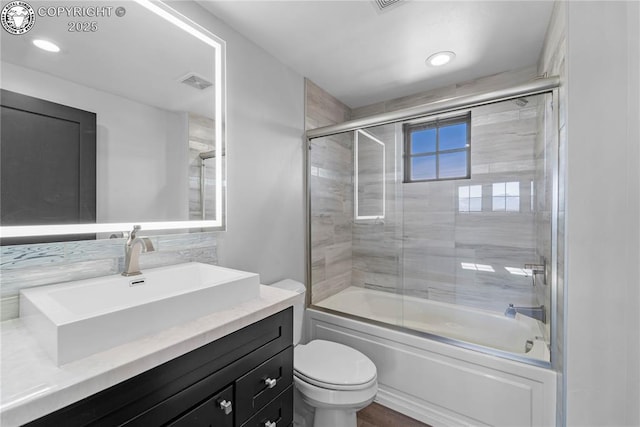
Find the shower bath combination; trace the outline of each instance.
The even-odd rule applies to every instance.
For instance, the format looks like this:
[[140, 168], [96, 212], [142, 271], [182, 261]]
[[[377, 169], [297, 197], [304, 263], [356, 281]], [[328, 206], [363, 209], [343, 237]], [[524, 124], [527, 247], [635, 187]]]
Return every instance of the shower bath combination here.
[[[505, 423], [498, 415], [474, 413], [473, 403], [455, 398], [474, 391], [474, 385], [447, 398], [436, 379], [447, 365], [456, 367], [443, 382], [473, 384], [480, 381], [475, 368], [467, 370], [464, 365], [483, 366], [496, 380], [506, 373], [516, 375], [481, 387], [494, 387], [505, 396], [504, 414], [511, 414], [510, 406], [525, 405], [540, 425], [551, 424], [555, 394], [555, 346], [557, 310], [556, 295], [558, 268], [558, 168], [557, 101], [558, 78], [542, 78], [511, 89], [450, 99], [307, 131], [308, 272], [311, 338], [333, 340], [356, 348], [371, 357], [380, 371], [380, 403], [431, 414], [424, 419], [433, 419], [437, 406], [451, 410], [449, 422], [459, 423], [470, 418], [491, 424]], [[521, 396], [505, 384], [518, 384], [526, 377], [526, 386], [539, 383], [539, 398]], [[428, 386], [417, 391], [408, 385], [417, 371]]]

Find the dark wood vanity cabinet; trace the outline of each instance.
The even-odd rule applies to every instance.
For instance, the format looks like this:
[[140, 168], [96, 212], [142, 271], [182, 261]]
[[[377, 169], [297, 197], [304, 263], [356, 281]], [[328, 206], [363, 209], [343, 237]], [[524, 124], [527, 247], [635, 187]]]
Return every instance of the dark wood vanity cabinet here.
[[201, 427], [290, 426], [293, 421], [293, 376], [292, 307], [278, 313], [123, 382], [32, 422], [26, 426], [144, 426]]

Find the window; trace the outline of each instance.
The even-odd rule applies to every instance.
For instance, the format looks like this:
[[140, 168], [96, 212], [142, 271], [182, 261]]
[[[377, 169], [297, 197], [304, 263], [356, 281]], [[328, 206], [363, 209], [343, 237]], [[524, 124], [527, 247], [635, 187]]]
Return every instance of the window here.
[[472, 186], [460, 186], [458, 189], [458, 212], [478, 212], [482, 211], [482, 185], [474, 185]]
[[465, 115], [427, 123], [409, 124], [404, 125], [405, 147], [405, 176], [404, 182], [412, 182], [470, 178], [470, 112]]
[[493, 206], [492, 210], [495, 211], [520, 212], [520, 199], [519, 182], [502, 182], [500, 183], [493, 183], [493, 189], [492, 200]]

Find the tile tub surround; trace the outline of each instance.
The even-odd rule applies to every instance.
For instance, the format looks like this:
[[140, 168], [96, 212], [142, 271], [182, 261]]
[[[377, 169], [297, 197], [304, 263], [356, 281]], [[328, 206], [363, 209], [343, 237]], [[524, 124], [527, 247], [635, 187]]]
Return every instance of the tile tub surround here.
[[[534, 188], [536, 213], [527, 202], [531, 196], [530, 181], [549, 174], [543, 161], [549, 142], [539, 136], [540, 115], [544, 110], [533, 96], [521, 109], [513, 103], [495, 104], [475, 109], [471, 132], [477, 143], [472, 145], [472, 182], [450, 181], [396, 185], [402, 166], [397, 143], [387, 143], [387, 174], [386, 215], [384, 223], [372, 221], [353, 221], [353, 213], [344, 209], [353, 207], [353, 188], [340, 189], [336, 183], [324, 184], [325, 191], [320, 201], [314, 197], [314, 182], [321, 182], [322, 167], [312, 164], [312, 302], [317, 302], [349, 285], [396, 289], [401, 286], [405, 293], [445, 302], [465, 304], [484, 309], [504, 311], [507, 303], [550, 306], [548, 287], [531, 287], [531, 279], [507, 274], [502, 266], [523, 267], [525, 263], [537, 263], [542, 255], [550, 261], [548, 231], [542, 222], [548, 219], [548, 178]], [[418, 105], [440, 99], [507, 87], [529, 81], [537, 75], [537, 66], [530, 66], [410, 96], [350, 110], [352, 119]], [[491, 213], [491, 183], [520, 180], [521, 213]], [[457, 213], [457, 185], [482, 184], [486, 212], [467, 214]], [[325, 100], [331, 96], [325, 93], [313, 99], [307, 95], [307, 128], [315, 127], [308, 111], [313, 111], [325, 122], [319, 121], [318, 126], [329, 124], [343, 113], [345, 109]], [[461, 270], [461, 262], [499, 265], [502, 273], [491, 276], [485, 272]], [[398, 131], [393, 124], [367, 129], [383, 140], [393, 141]], [[352, 173], [353, 152], [345, 145], [341, 155], [346, 157], [341, 174]], [[337, 136], [322, 138], [324, 144], [339, 144]], [[328, 281], [324, 275], [328, 271], [341, 272]], [[339, 253], [345, 257], [327, 256], [326, 247], [337, 244], [329, 250], [330, 255]], [[340, 218], [350, 220], [336, 222], [337, 208], [342, 208]], [[488, 228], [479, 234], [478, 226], [484, 223]], [[326, 173], [324, 183], [330, 179], [330, 174]], [[543, 250], [537, 250], [536, 244], [542, 244]], [[503, 160], [494, 162], [496, 154]], [[330, 155], [326, 148], [321, 155]], [[313, 91], [324, 91], [314, 86]]]
[[[117, 274], [123, 269], [124, 250], [125, 238], [117, 238], [69, 242], [49, 243], [26, 245], [4, 246], [0, 248], [0, 293], [2, 306], [1, 310], [2, 320], [18, 317], [20, 289], [31, 287]], [[193, 261], [212, 264], [217, 264], [216, 239], [216, 232], [155, 235], [142, 232], [142, 236], [151, 236], [155, 251], [141, 254], [140, 261], [141, 270]]]
[[[528, 105], [521, 107], [510, 101], [472, 108], [471, 179], [410, 183], [403, 184], [401, 158], [398, 154], [402, 151], [402, 127], [395, 124], [374, 127], [366, 130], [386, 143], [386, 215], [384, 221], [356, 220], [352, 228], [352, 285], [397, 291], [437, 301], [503, 312], [509, 303], [524, 306], [538, 305], [536, 290], [548, 293], [547, 286], [532, 287], [532, 279], [511, 274], [504, 267], [523, 268], [525, 263], [538, 263], [539, 256], [536, 252], [536, 226], [544, 225], [543, 221], [534, 222], [538, 204], [532, 203], [549, 193], [531, 191], [531, 182], [538, 179], [536, 167], [545, 161], [536, 159], [535, 150], [539, 132], [539, 97], [528, 97]], [[496, 212], [492, 210], [492, 183], [519, 181], [519, 212]], [[482, 212], [458, 212], [458, 187], [482, 186]], [[490, 272], [465, 269], [463, 263], [490, 265], [495, 270]], [[365, 164], [363, 170], [375, 169]]]
[[4, 427], [17, 426], [38, 418], [141, 373], [280, 311], [296, 303], [301, 295], [288, 291], [261, 285], [260, 297], [233, 307], [166, 330], [139, 340], [131, 342], [65, 365], [57, 367], [28, 333], [19, 318], [2, 322], [2, 338], [1, 361], [2, 384], [0, 424]]
[[[352, 279], [352, 225], [354, 212], [353, 201], [353, 142], [350, 134], [312, 140], [312, 149], [309, 154], [311, 170], [310, 183], [312, 193], [318, 196], [312, 201], [311, 218], [313, 234], [311, 251], [312, 261], [312, 280], [313, 288], [312, 297], [314, 301], [319, 301], [351, 285]], [[350, 109], [308, 79], [305, 82], [305, 129], [310, 129], [340, 123], [350, 119], [351, 113]]]
[[[534, 228], [530, 184], [534, 177], [535, 164], [533, 154], [534, 142], [537, 134], [536, 97], [530, 97], [527, 107], [519, 107], [511, 101], [474, 108], [472, 112], [471, 135], [471, 179], [409, 184], [403, 184], [403, 236], [407, 236], [404, 246], [403, 272], [405, 289], [426, 292], [431, 299], [500, 312], [504, 311], [508, 303], [533, 307], [536, 301], [531, 279], [513, 275], [507, 272], [506, 267], [522, 268], [526, 262], [536, 262], [535, 252]], [[520, 195], [518, 212], [492, 212], [492, 186], [495, 182], [519, 182]], [[482, 212], [458, 212], [458, 187], [480, 185], [482, 189]], [[496, 271], [488, 272], [464, 269], [462, 263], [489, 265]]]

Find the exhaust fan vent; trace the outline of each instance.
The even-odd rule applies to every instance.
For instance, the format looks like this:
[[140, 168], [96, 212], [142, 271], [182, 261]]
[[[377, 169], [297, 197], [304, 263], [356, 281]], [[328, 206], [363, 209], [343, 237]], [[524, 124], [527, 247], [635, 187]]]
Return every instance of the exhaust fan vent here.
[[181, 81], [180, 82], [200, 90], [203, 90], [213, 85], [212, 83], [200, 76], [194, 73], [190, 73], [178, 80]]
[[384, 11], [389, 8], [393, 6], [397, 5], [403, 0], [374, 0], [374, 2], [380, 11]]

